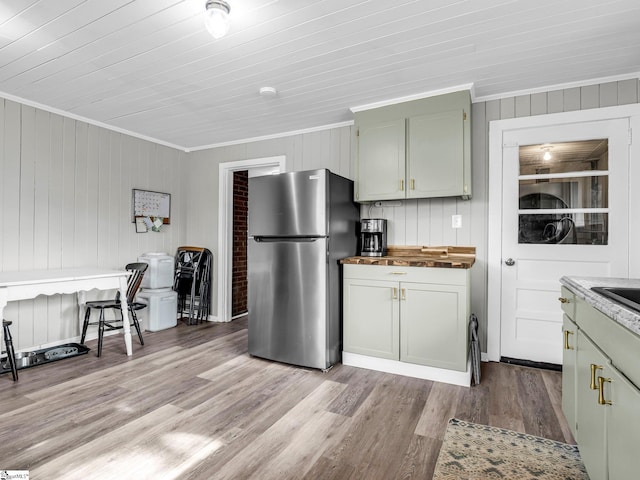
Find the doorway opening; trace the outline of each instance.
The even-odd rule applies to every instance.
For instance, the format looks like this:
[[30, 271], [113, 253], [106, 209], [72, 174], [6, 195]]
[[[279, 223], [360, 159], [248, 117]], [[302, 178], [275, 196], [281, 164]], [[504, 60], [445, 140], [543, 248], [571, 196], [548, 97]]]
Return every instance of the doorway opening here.
[[276, 156], [222, 163], [219, 166], [219, 206], [218, 229], [218, 243], [217, 308], [217, 314], [215, 320], [221, 322], [227, 322], [233, 319], [232, 297], [233, 283], [232, 275], [233, 265], [233, 240], [234, 232], [233, 221], [234, 215], [233, 208], [234, 204], [233, 195], [234, 172], [248, 171], [248, 176], [287, 171], [286, 166], [286, 156]]
[[503, 259], [501, 266], [501, 316], [500, 345], [501, 357], [561, 365], [563, 356], [561, 328], [563, 317], [557, 301], [562, 276], [610, 277], [627, 275], [628, 227], [628, 197], [627, 188], [629, 151], [627, 140], [628, 121], [624, 119], [607, 120], [518, 129], [505, 132], [502, 159], [503, 170], [501, 236]]
[[637, 106], [624, 106], [495, 121], [491, 123], [489, 171], [488, 290], [487, 360], [498, 361], [503, 357], [560, 365], [562, 353], [560, 329], [562, 314], [557, 302], [561, 276], [625, 277], [629, 275], [632, 258], [628, 247], [634, 234], [628, 223], [629, 204], [633, 193], [628, 184], [636, 171], [628, 160], [634, 147], [630, 134]]
[[237, 318], [246, 315], [248, 310], [247, 305], [247, 292], [248, 288], [247, 271], [247, 241], [248, 185], [248, 170], [234, 172], [233, 177], [233, 245], [232, 274], [232, 318]]

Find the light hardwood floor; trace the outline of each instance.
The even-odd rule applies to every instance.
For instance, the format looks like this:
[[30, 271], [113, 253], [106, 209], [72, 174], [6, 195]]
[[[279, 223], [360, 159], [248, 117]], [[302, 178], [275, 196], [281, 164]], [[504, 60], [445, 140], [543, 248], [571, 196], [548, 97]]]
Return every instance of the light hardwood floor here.
[[20, 371], [20, 382], [13, 383], [9, 374], [0, 375], [0, 469], [30, 470], [30, 479], [246, 479], [430, 479], [449, 417], [516, 430], [561, 441], [573, 442], [560, 409], [561, 373], [496, 363], [484, 363], [481, 384], [466, 388], [338, 365], [326, 373], [284, 365], [250, 357], [247, 353], [246, 319], [224, 324], [183, 325], [165, 331], [145, 334], [145, 347], [134, 341], [134, 356], [127, 359], [120, 336], [106, 338], [103, 356], [97, 359], [94, 341], [90, 354]]

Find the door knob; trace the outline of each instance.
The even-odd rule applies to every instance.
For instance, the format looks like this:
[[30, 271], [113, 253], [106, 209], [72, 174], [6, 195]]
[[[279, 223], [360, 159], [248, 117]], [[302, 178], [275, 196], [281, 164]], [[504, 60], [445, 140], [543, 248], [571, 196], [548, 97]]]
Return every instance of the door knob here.
[[515, 262], [512, 258], [507, 258], [509, 259], [505, 260], [505, 264], [508, 266], [512, 266], [516, 263]]

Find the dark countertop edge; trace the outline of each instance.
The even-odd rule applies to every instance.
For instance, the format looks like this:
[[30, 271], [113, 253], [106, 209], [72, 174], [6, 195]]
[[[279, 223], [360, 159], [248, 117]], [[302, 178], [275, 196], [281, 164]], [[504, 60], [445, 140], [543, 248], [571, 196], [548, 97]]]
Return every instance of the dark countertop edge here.
[[610, 317], [619, 324], [640, 336], [640, 313], [611, 301], [600, 294], [591, 290], [591, 287], [599, 286], [610, 287], [635, 288], [640, 288], [640, 279], [617, 278], [603, 277], [582, 277], [564, 276], [560, 278], [560, 283], [569, 289], [577, 296], [602, 313]]
[[[376, 257], [370, 257], [355, 256], [345, 258], [340, 260], [340, 264], [359, 265], [382, 266], [413, 267], [422, 268], [443, 268], [470, 269], [475, 262], [475, 258], [471, 261], [461, 262], [454, 259], [437, 259], [431, 258], [419, 259], [413, 259], [409, 260], [404, 257], [394, 257], [390, 256]], [[382, 263], [373, 263], [375, 262], [384, 262]]]

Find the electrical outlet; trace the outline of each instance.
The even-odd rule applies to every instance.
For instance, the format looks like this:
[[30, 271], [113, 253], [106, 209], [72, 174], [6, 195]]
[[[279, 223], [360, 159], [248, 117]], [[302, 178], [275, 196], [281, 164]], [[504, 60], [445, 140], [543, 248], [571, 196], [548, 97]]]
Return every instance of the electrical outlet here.
[[458, 228], [462, 228], [462, 215], [452, 215], [452, 228], [456, 229]]

